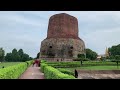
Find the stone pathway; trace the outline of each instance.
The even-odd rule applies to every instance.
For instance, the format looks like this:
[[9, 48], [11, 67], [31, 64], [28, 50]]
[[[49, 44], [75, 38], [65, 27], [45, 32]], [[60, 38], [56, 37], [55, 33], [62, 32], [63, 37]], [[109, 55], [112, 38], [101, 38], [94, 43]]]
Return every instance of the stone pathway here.
[[28, 68], [27, 69], [19, 78], [20, 79], [46, 79], [44, 77], [44, 73], [43, 73], [40, 71], [40, 67], [34, 67], [36, 66], [33, 67], [31, 66]]

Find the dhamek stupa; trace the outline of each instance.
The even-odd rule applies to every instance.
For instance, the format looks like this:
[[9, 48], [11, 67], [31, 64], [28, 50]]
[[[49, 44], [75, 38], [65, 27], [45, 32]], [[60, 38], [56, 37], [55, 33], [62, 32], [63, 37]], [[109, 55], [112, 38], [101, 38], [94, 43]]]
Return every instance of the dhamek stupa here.
[[85, 46], [84, 41], [80, 38], [78, 36], [78, 22], [77, 18], [74, 17], [65, 13], [59, 13], [61, 14], [56, 14], [50, 17], [49, 22], [47, 34], [46, 40], [45, 38], [41, 43], [40, 54], [40, 59], [45, 59], [51, 61], [57, 61], [55, 60], [63, 61], [72, 60], [73, 58], [77, 58], [77, 55], [80, 54], [85, 54]]

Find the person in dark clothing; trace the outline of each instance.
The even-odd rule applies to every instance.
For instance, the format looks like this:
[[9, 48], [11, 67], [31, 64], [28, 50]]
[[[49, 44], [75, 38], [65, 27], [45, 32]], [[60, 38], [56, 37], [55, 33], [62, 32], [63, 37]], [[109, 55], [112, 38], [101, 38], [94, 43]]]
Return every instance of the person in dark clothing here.
[[75, 78], [78, 78], [78, 73], [76, 69], [75, 70]]

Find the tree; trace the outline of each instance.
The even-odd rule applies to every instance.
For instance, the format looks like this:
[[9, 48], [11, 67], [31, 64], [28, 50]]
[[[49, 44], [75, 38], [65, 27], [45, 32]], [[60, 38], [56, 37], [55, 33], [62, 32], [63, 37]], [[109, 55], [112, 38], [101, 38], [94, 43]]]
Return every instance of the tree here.
[[77, 56], [80, 60], [82, 66], [83, 64], [82, 65], [83, 62], [83, 58], [84, 60], [85, 56], [84, 54], [78, 54]]
[[5, 60], [9, 62], [13, 61], [12, 60], [12, 53], [7, 53], [5, 57]]
[[25, 53], [23, 55], [22, 61], [24, 62], [25, 61], [30, 60], [29, 57], [29, 55]]
[[5, 50], [4, 52], [3, 48], [0, 48], [0, 61], [2, 62], [3, 61], [5, 56], [4, 57], [5, 54]]
[[110, 57], [111, 57], [115, 59], [116, 54], [117, 55], [120, 55], [120, 44], [116, 45], [115, 47], [115, 45], [110, 48], [108, 48], [108, 53], [109, 51]]
[[14, 48], [12, 51], [12, 60], [15, 62], [20, 61], [20, 57], [17, 51], [18, 50]]
[[24, 52], [22, 49], [19, 49], [17, 53], [17, 49], [14, 48], [12, 51], [12, 53], [7, 53], [5, 57], [5, 60], [9, 62], [12, 62], [10, 61], [15, 62], [19, 62], [17, 61], [22, 62], [29, 60], [32, 60], [34, 58], [30, 57], [29, 56], [29, 55], [25, 53]]
[[87, 58], [91, 60], [95, 60], [97, 57], [97, 53], [96, 52], [91, 50], [92, 49], [86, 49], [86, 58]]
[[118, 64], [120, 61], [120, 55], [116, 55], [115, 58], [115, 60], [117, 64], [117, 68], [118, 68]]
[[39, 53], [38, 51], [36, 59], [37, 58], [38, 59], [40, 55], [40, 51]]
[[29, 60], [32, 60], [34, 58], [30, 57], [29, 56]]
[[85, 55], [83, 54], [78, 54], [78, 58], [85, 58]]
[[22, 49], [19, 49], [18, 52], [20, 59], [20, 61], [23, 61], [23, 57], [24, 53]]

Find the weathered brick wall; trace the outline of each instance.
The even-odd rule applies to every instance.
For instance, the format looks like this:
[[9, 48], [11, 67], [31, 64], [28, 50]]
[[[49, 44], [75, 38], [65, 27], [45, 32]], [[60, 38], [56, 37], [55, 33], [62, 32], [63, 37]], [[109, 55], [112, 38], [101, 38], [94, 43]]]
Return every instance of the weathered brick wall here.
[[51, 18], [50, 16], [48, 28], [48, 33], [47, 38], [78, 38], [78, 22], [76, 18], [67, 14], [59, 14], [55, 15], [54, 14]]
[[58, 58], [65, 57], [63, 58], [77, 57], [77, 55], [86, 52], [84, 51], [85, 49], [85, 45], [83, 41], [78, 39], [64, 38], [49, 38], [51, 39], [46, 39], [41, 42], [41, 50], [40, 48], [41, 53], [41, 57], [48, 57], [49, 55], [47, 54], [52, 53], [53, 56], [56, 57], [60, 57]]

